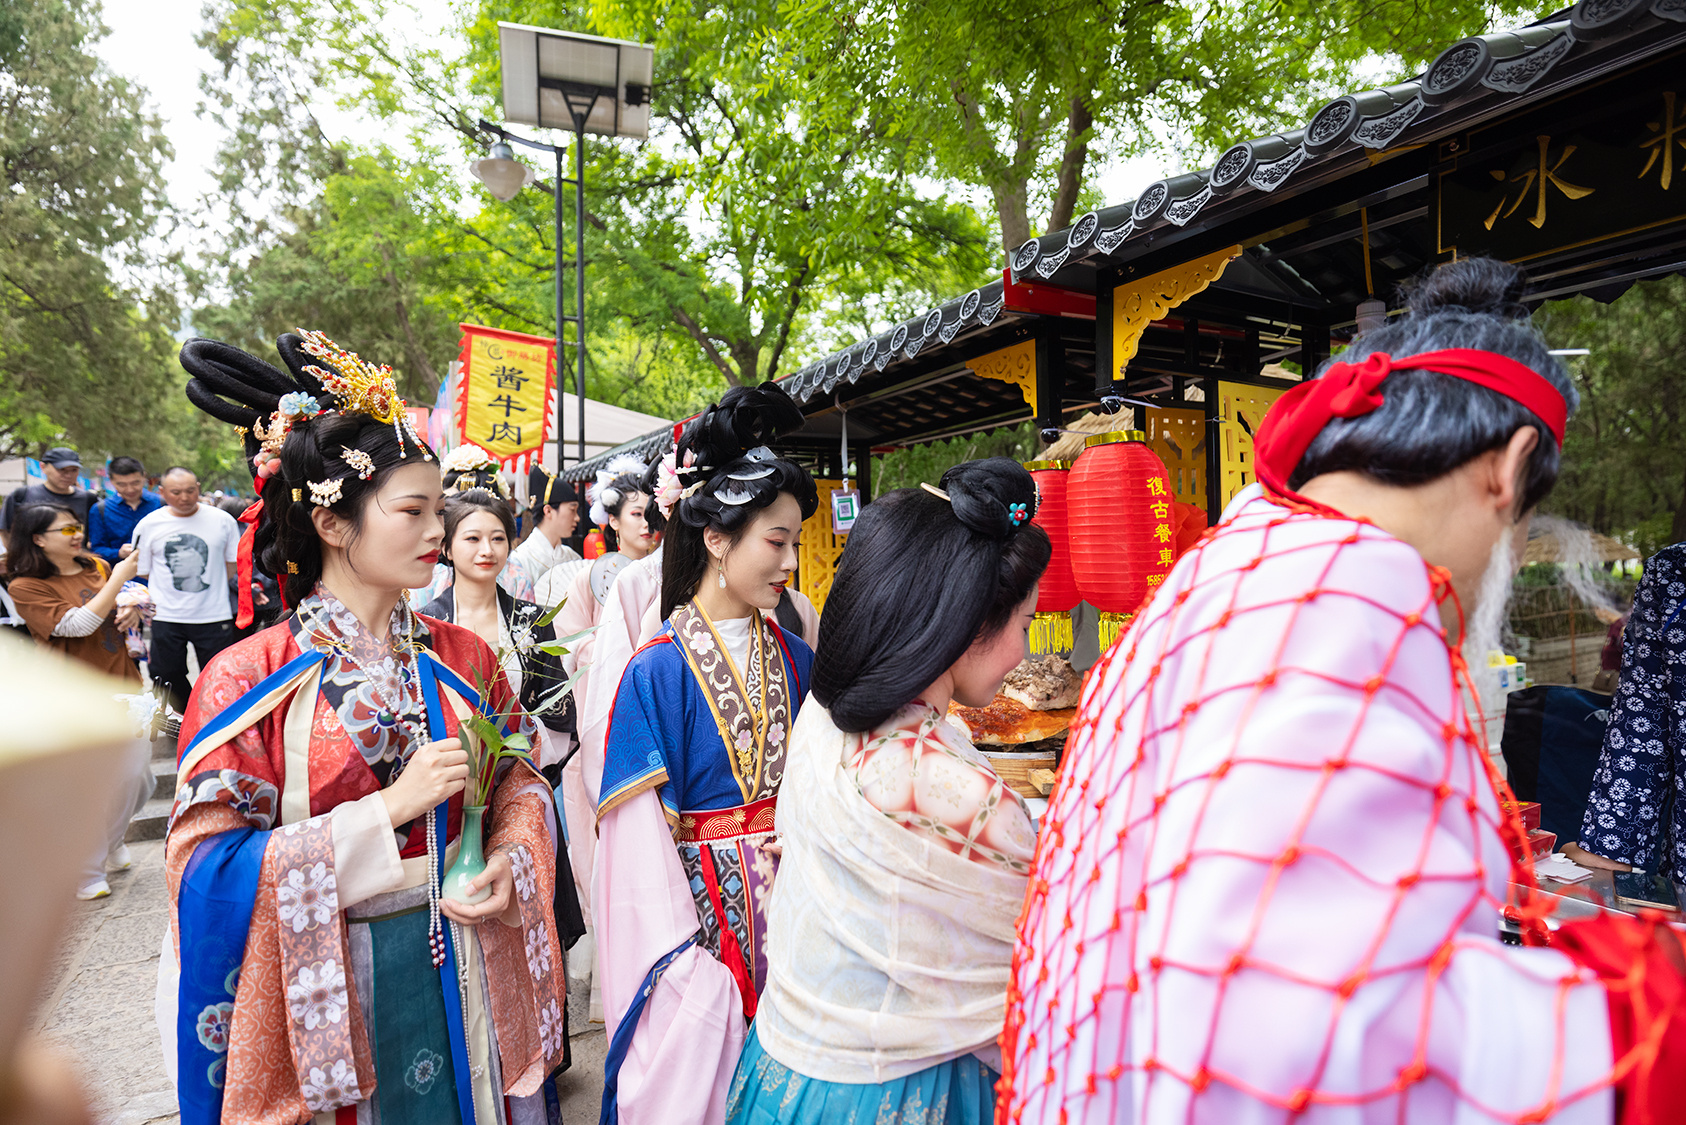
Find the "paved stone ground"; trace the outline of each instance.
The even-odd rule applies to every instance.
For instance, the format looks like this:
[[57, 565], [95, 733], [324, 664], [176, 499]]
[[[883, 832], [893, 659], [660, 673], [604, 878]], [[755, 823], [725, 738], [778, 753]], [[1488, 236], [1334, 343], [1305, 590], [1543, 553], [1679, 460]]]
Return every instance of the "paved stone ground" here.
[[[153, 1009], [159, 951], [168, 920], [162, 840], [131, 843], [134, 865], [129, 871], [109, 875], [110, 897], [76, 905], [61, 947], [43, 983], [35, 1027], [43, 1039], [76, 1061], [103, 1125], [161, 1125], [178, 1121], [174, 1092], [163, 1068]], [[599, 1117], [605, 1037], [600, 1025], [576, 1034], [571, 1041], [573, 1066], [563, 1077], [563, 1120], [571, 1125], [589, 1125]], [[584, 1025], [575, 1017], [571, 1025], [577, 1032]]]

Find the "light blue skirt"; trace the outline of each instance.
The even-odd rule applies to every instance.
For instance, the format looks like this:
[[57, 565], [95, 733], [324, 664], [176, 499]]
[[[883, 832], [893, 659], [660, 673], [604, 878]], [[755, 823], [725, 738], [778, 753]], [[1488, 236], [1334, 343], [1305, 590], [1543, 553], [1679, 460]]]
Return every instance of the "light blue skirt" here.
[[934, 1065], [902, 1078], [880, 1084], [835, 1083], [807, 1077], [776, 1061], [762, 1049], [752, 1023], [727, 1101], [727, 1125], [990, 1125], [994, 1117], [996, 1071], [971, 1054]]

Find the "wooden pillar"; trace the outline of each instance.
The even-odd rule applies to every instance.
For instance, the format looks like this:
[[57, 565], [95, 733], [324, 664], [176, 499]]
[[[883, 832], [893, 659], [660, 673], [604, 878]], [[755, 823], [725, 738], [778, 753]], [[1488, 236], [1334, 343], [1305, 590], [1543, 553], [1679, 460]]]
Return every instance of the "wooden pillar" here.
[[1114, 377], [1113, 362], [1114, 292], [1117, 277], [1116, 270], [1102, 269], [1096, 272], [1096, 302], [1094, 327], [1095, 341], [1095, 394], [1101, 400], [1113, 394], [1112, 386]]
[[1219, 380], [1208, 377], [1201, 380], [1204, 397], [1203, 407], [1205, 418], [1206, 450], [1206, 506], [1209, 525], [1215, 524], [1222, 509], [1222, 490], [1223, 486], [1221, 417], [1219, 397], [1220, 391]]
[[1036, 381], [1037, 405], [1035, 420], [1042, 442], [1046, 445], [1058, 440], [1063, 417], [1063, 391], [1065, 383], [1065, 351], [1058, 318], [1046, 318], [1038, 329], [1036, 343]]
[[853, 458], [857, 472], [856, 478], [861, 504], [865, 504], [871, 500], [872, 450], [870, 443], [863, 443], [854, 447]]

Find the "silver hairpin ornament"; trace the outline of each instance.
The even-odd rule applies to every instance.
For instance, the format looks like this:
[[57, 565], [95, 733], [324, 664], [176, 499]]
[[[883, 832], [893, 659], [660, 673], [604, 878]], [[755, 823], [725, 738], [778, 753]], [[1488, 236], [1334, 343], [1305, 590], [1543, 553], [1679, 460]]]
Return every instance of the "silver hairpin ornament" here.
[[758, 468], [738, 470], [727, 474], [728, 479], [745, 482], [763, 479], [774, 474], [776, 470], [773, 466], [764, 466]]
[[357, 472], [359, 479], [368, 480], [375, 473], [375, 465], [371, 456], [366, 452], [360, 449], [347, 447], [342, 449], [342, 460]]
[[776, 455], [769, 447], [762, 445], [750, 449], [743, 454], [743, 459], [753, 461], [771, 461], [776, 459]]
[[946, 502], [951, 502], [951, 498], [947, 492], [931, 484], [922, 482], [920, 487], [932, 495]]
[[713, 495], [718, 502], [731, 506], [740, 506], [752, 502], [754, 498], [753, 493], [727, 488], [722, 488], [715, 491]]
[[327, 481], [319, 482], [313, 481], [307, 482], [313, 504], [324, 507], [330, 507], [339, 502], [341, 498], [341, 492], [345, 478], [334, 478]]

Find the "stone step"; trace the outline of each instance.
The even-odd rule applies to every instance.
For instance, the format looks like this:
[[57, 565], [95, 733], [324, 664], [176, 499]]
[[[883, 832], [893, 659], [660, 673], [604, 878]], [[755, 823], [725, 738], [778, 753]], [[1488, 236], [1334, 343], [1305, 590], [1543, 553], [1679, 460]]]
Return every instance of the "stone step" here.
[[172, 800], [166, 797], [155, 797], [147, 802], [131, 821], [125, 835], [125, 841], [131, 843], [135, 842], [161, 839], [165, 837]]
[[152, 796], [156, 798], [173, 798], [177, 784], [177, 770], [174, 758], [155, 759], [149, 764], [153, 779]]

